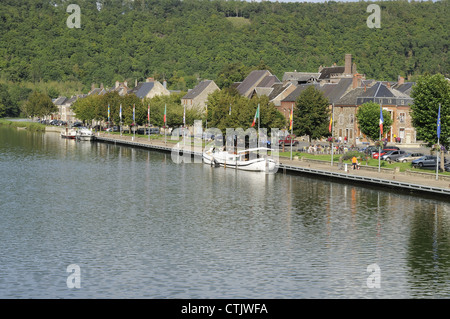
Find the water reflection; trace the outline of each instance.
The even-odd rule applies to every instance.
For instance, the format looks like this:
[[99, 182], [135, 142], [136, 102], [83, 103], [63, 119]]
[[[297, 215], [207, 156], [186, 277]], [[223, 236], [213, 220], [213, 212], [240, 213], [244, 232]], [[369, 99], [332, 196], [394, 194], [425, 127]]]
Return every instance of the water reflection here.
[[[107, 144], [63, 140], [56, 134], [37, 134], [0, 128], [0, 197], [0, 297], [101, 298], [305, 298], [379, 298], [450, 297], [448, 243], [449, 204], [443, 202], [300, 176], [281, 174], [270, 175], [207, 166], [202, 164], [174, 164], [169, 154]], [[83, 273], [82, 288], [76, 291], [66, 288], [66, 266], [73, 263], [79, 264]], [[367, 288], [367, 265], [378, 264], [381, 270], [381, 289]]]
[[438, 298], [448, 296], [448, 292], [450, 264], [449, 251], [450, 253], [448, 207], [444, 207], [436, 203], [424, 202], [415, 207], [411, 223], [411, 232], [407, 254], [408, 274], [409, 275], [408, 282], [414, 296], [420, 296], [425, 293], [426, 295]]

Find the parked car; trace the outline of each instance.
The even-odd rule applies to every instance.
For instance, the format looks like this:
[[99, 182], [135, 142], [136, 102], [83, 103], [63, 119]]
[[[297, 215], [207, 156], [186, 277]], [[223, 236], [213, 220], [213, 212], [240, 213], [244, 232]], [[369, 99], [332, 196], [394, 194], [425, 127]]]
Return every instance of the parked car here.
[[[428, 155], [424, 155], [426, 156], [423, 156], [418, 159], [412, 161], [412, 166], [415, 167], [429, 167], [436, 166], [436, 156]], [[448, 162], [447, 161], [445, 157], [444, 159], [444, 163]]]
[[380, 155], [378, 151], [373, 153], [372, 156], [374, 159], [378, 159], [379, 156], [382, 156], [386, 154], [387, 152], [396, 150], [400, 149], [397, 147], [388, 147], [390, 148], [386, 148], [382, 149]]
[[369, 146], [363, 149], [363, 152], [371, 156], [373, 153], [378, 151], [379, 150], [377, 146], [371, 145], [373, 146]]
[[424, 154], [422, 153], [407, 153], [402, 156], [399, 157], [395, 160], [398, 162], [406, 163], [407, 162], [412, 162], [412, 161], [420, 158], [424, 156]]
[[406, 151], [402, 150], [393, 150], [386, 153], [386, 154], [381, 156], [381, 160], [392, 161], [393, 161], [402, 156], [406, 154]]
[[295, 141], [295, 136], [287, 135], [286, 138], [282, 139], [281, 138], [278, 142], [279, 147], [280, 146], [284, 144], [286, 146], [290, 146], [292, 144], [294, 146], [298, 145], [299, 142], [296, 139]]

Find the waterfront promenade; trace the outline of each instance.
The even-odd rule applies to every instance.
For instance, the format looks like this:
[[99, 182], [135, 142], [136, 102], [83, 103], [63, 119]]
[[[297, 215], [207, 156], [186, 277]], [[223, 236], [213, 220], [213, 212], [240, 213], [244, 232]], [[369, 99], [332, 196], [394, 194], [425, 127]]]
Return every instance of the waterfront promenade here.
[[[362, 165], [360, 170], [353, 170], [350, 165], [341, 164], [336, 161], [334, 163], [308, 159], [296, 158], [291, 159], [280, 156], [279, 160], [280, 162], [279, 173], [285, 173], [289, 172], [296, 173], [313, 175], [321, 177], [339, 180], [344, 180], [361, 184], [372, 185], [392, 188], [390, 189], [407, 190], [438, 194], [450, 199], [450, 176], [439, 175], [438, 181], [432, 170], [422, 173], [409, 171], [405, 172], [401, 172], [397, 170], [383, 168], [379, 172], [377, 167], [367, 167]], [[158, 139], [154, 139], [148, 140], [148, 136], [123, 136], [103, 132], [96, 134], [98, 141], [152, 149], [163, 151], [170, 152], [177, 142], [170, 141], [170, 136], [167, 136], [166, 141]]]

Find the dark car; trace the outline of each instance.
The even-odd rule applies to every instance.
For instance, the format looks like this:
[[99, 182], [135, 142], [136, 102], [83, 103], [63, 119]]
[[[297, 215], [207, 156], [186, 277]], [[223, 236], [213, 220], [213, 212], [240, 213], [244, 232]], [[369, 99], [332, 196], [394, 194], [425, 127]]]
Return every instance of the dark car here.
[[[412, 161], [412, 166], [415, 167], [435, 167], [437, 163], [436, 160], [436, 156], [428, 155], [424, 155], [426, 156], [421, 157], [418, 159]], [[444, 163], [448, 162], [447, 161], [444, 157]]]

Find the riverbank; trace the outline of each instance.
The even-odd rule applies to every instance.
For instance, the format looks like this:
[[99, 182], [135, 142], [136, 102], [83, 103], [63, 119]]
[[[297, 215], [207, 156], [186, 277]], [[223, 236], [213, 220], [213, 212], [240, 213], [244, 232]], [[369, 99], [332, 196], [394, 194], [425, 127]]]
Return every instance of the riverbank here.
[[[411, 170], [401, 171], [396, 169], [382, 168], [380, 172], [374, 167], [364, 165], [358, 170], [352, 170], [350, 164], [346, 166], [336, 161], [333, 165], [329, 162], [319, 160], [300, 158], [302, 157], [291, 159], [280, 156], [279, 160], [280, 164], [278, 173], [288, 173], [305, 174], [328, 179], [332, 179], [355, 183], [380, 187], [387, 187], [393, 190], [416, 192], [426, 194], [431, 194], [444, 196], [450, 200], [450, 176], [444, 175], [439, 175], [439, 179], [436, 180], [436, 175], [432, 173], [422, 172], [416, 172]], [[151, 138], [149, 141], [148, 136], [121, 136], [116, 134], [106, 133], [97, 133], [97, 141], [125, 145], [136, 147], [152, 149], [167, 152], [171, 152], [178, 141], [172, 141], [169, 136], [164, 140]]]
[[46, 130], [46, 126], [42, 124], [34, 122], [26, 121], [27, 120], [20, 121], [16, 120], [14, 121], [6, 119], [0, 119], [0, 125], [13, 127], [21, 129], [26, 129], [32, 132], [45, 132]]

